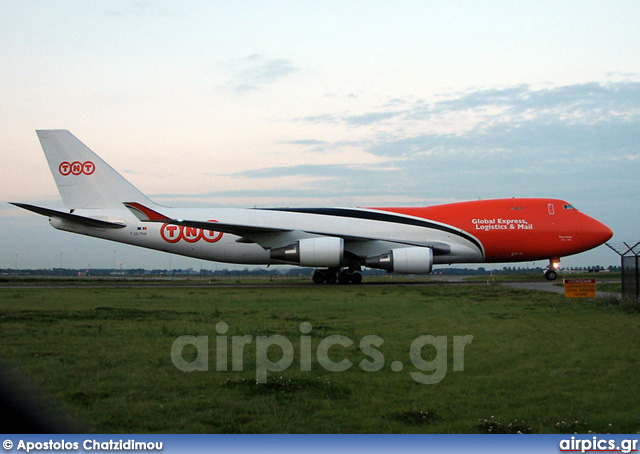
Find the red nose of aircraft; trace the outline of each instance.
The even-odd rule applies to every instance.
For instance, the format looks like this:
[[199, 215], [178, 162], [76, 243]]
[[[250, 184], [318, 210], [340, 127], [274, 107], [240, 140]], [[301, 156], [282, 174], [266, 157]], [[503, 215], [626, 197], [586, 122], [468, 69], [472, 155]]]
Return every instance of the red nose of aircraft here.
[[606, 242], [613, 236], [613, 232], [608, 226], [593, 218], [586, 216], [586, 222], [584, 223], [583, 232], [585, 242], [592, 248], [596, 247]]

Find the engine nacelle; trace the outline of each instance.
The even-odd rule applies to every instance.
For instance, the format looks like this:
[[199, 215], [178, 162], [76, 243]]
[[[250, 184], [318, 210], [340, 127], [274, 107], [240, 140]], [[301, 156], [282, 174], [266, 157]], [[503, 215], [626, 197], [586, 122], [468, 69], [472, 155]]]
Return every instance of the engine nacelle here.
[[317, 267], [339, 267], [343, 261], [344, 251], [344, 241], [342, 238], [330, 237], [319, 237], [317, 238], [308, 238], [302, 239], [290, 245], [283, 247], [270, 249], [270, 255], [271, 259], [297, 264], [302, 266]]
[[427, 274], [432, 271], [433, 261], [433, 249], [424, 247], [409, 247], [394, 249], [387, 253], [372, 257], [368, 257], [365, 262], [365, 266], [373, 268], [385, 269], [390, 272], [405, 274]]

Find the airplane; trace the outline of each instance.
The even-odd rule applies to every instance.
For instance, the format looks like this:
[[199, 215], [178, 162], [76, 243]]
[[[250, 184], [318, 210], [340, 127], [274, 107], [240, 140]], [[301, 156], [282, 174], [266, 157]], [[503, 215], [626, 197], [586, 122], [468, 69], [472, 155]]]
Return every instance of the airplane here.
[[16, 206], [48, 217], [51, 225], [60, 230], [205, 260], [250, 265], [293, 265], [316, 268], [312, 279], [315, 284], [358, 284], [362, 282], [361, 270], [366, 267], [404, 274], [431, 274], [434, 265], [461, 263], [496, 263], [550, 260], [544, 276], [549, 280], [556, 279], [561, 257], [580, 253], [599, 246], [612, 237], [613, 233], [606, 225], [582, 213], [566, 201], [546, 198], [512, 198], [470, 201], [423, 207], [413, 207], [229, 208], [171, 208], [154, 203], [67, 130], [38, 130], [37, 134], [67, 212], [23, 203], [11, 203]]

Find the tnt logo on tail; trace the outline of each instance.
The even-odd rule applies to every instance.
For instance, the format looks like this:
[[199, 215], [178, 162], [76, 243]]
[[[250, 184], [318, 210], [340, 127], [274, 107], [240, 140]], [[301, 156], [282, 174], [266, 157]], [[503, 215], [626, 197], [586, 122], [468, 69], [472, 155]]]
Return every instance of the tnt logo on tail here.
[[75, 161], [71, 163], [65, 161], [60, 164], [58, 169], [60, 174], [63, 176], [67, 176], [71, 174], [77, 176], [82, 174], [86, 175], [90, 175], [94, 173], [95, 169], [95, 164], [91, 161], [87, 161], [83, 162]]

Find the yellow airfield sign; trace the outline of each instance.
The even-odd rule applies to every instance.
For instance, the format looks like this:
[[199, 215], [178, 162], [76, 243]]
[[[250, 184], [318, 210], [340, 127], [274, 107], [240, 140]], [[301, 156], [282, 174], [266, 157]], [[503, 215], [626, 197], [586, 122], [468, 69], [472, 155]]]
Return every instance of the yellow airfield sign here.
[[596, 279], [564, 279], [564, 293], [565, 297], [570, 298], [591, 298], [596, 297]]

